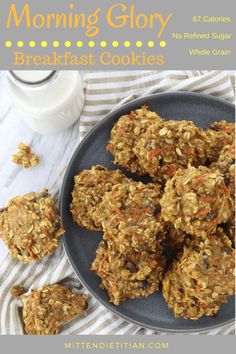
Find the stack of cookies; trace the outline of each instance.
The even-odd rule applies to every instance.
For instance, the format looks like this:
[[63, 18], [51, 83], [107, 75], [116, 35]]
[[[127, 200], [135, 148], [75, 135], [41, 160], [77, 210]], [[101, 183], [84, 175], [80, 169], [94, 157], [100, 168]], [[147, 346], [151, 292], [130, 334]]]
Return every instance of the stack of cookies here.
[[[235, 268], [234, 233], [235, 154], [234, 152], [235, 124], [224, 121], [215, 122], [205, 130], [198, 127], [191, 121], [164, 120], [154, 112], [149, 111], [147, 105], [119, 118], [112, 130], [107, 149], [114, 157], [114, 163], [137, 175], [151, 177], [152, 181], [146, 184], [129, 179], [118, 171], [111, 171], [101, 166], [95, 166], [75, 177], [75, 185], [71, 210], [75, 221], [91, 230], [103, 231], [103, 239], [98, 247], [92, 268], [101, 279], [101, 287], [106, 289], [111, 302], [118, 306], [124, 299], [148, 296], [162, 287], [163, 296], [176, 317], [198, 319], [203, 316], [213, 316], [234, 292], [234, 272]], [[166, 257], [170, 250], [172, 255], [171, 259]]]

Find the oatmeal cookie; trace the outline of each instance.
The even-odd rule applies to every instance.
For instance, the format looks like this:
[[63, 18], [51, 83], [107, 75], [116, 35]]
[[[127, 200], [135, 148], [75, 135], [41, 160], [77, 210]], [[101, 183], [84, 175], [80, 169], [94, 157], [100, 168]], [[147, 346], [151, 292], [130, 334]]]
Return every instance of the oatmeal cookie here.
[[7, 206], [7, 208], [0, 213], [0, 236], [8, 247], [11, 257], [19, 260], [24, 263], [40, 260], [53, 253], [58, 245], [60, 238], [64, 231], [60, 217], [56, 208], [56, 205], [52, 197], [46, 189], [41, 192], [37, 193], [32, 192], [25, 195], [16, 197], [10, 200]]
[[235, 140], [235, 123], [233, 123], [223, 120], [214, 123], [206, 129], [207, 139], [208, 142], [207, 147], [207, 158], [209, 162], [213, 162], [218, 160], [220, 154], [222, 149], [227, 145], [231, 145]]
[[209, 233], [213, 233], [216, 229], [217, 225], [228, 221], [232, 213], [233, 203], [229, 190], [226, 186], [223, 177], [219, 171], [210, 171], [207, 167], [201, 166], [197, 168], [190, 166], [185, 170], [178, 170], [172, 179], [167, 182], [163, 197], [160, 202], [162, 210], [162, 216], [164, 220], [172, 223], [177, 230], [181, 230], [195, 236], [204, 236]]
[[78, 175], [74, 177], [75, 184], [74, 189], [72, 193], [72, 202], [70, 206], [70, 210], [73, 216], [74, 221], [78, 223], [81, 226], [93, 231], [102, 231], [101, 224], [94, 219], [93, 214], [98, 207], [100, 203], [105, 192], [111, 191], [112, 186], [118, 183], [126, 183], [128, 179], [121, 171], [117, 170], [109, 170], [103, 166], [97, 165], [88, 170], [84, 170]]
[[16, 164], [20, 165], [24, 168], [29, 168], [34, 166], [38, 164], [40, 160], [38, 155], [33, 154], [30, 147], [22, 143], [20, 143], [18, 147], [18, 152], [12, 156], [12, 162], [16, 163]]
[[139, 160], [140, 165], [142, 165], [143, 169], [152, 177], [161, 182], [163, 182], [172, 177], [179, 167], [186, 168], [190, 163], [194, 166], [204, 165], [206, 158], [206, 139], [205, 132], [199, 128], [196, 127], [192, 122], [182, 121], [164, 121], [166, 122], [152, 124], [142, 136], [139, 140], [134, 149], [134, 151]]
[[117, 305], [128, 298], [133, 298], [146, 297], [158, 290], [162, 279], [165, 268], [165, 257], [159, 253], [152, 253], [147, 251], [137, 252], [134, 250], [125, 254], [120, 254], [118, 250], [112, 245], [112, 242], [101, 241], [96, 253], [96, 257], [92, 265], [91, 269], [96, 272], [101, 279], [101, 283], [100, 287], [107, 290], [110, 300], [113, 304]]
[[64, 324], [77, 316], [87, 309], [87, 302], [86, 304], [87, 297], [84, 295], [80, 295], [74, 292], [67, 286], [57, 284], [52, 285], [47, 285], [31, 292], [31, 294], [22, 298], [23, 310], [22, 310], [25, 332], [30, 335], [51, 335], [58, 334]]
[[111, 191], [105, 194], [100, 205], [94, 215], [95, 219], [102, 224], [103, 229], [105, 233], [104, 238], [114, 242], [121, 253], [127, 252], [131, 247], [138, 251], [151, 250], [155, 251], [158, 234], [161, 228], [161, 224], [159, 220], [160, 214], [160, 207], [159, 203], [160, 193], [160, 188], [158, 185], [151, 183], [146, 185], [141, 182], [136, 182], [132, 181], [125, 184], [118, 184], [114, 186]]
[[172, 263], [171, 267], [165, 274], [163, 282], [163, 295], [169, 307], [173, 312], [176, 317], [181, 317], [196, 320], [203, 316], [214, 316], [219, 310], [221, 305], [227, 302], [227, 297], [234, 294], [235, 290], [235, 279], [234, 275], [235, 267], [235, 254], [230, 241], [221, 231], [217, 231], [217, 235], [211, 235], [202, 240], [193, 240], [189, 247], [184, 247], [183, 253], [179, 255], [178, 259]]
[[141, 108], [131, 112], [130, 113], [119, 118], [119, 119], [112, 129], [110, 138], [109, 142], [107, 146], [107, 150], [114, 156], [114, 163], [118, 165], [122, 166], [134, 173], [137, 173], [141, 175], [145, 174], [145, 172], [139, 162], [139, 161], [133, 151], [133, 150], [141, 135], [146, 131], [149, 126], [155, 122], [160, 122], [163, 120], [154, 112], [149, 111], [147, 106], [143, 105]]

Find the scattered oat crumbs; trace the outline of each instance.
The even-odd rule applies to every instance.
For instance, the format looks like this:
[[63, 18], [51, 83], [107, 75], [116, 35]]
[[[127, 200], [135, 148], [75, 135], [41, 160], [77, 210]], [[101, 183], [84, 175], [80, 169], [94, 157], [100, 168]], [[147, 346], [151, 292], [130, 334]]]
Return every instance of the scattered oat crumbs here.
[[15, 298], [19, 297], [20, 296], [26, 292], [27, 291], [25, 287], [21, 285], [15, 285], [17, 286], [13, 286], [11, 290], [11, 295]]
[[32, 153], [30, 146], [20, 143], [18, 146], [18, 152], [12, 156], [12, 162], [16, 163], [16, 164], [20, 165], [24, 168], [30, 168], [38, 164], [40, 159], [38, 158], [40, 157]]

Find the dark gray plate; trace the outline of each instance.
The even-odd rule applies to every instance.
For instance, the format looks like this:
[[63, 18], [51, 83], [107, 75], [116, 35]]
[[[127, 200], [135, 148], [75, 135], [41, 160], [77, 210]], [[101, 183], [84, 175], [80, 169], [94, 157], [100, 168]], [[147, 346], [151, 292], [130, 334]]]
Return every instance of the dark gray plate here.
[[168, 119], [185, 120], [191, 120], [199, 126], [204, 127], [217, 120], [224, 119], [230, 121], [234, 121], [235, 114], [233, 105], [209, 96], [189, 93], [167, 93], [165, 94], [157, 94], [130, 102], [110, 114], [98, 124], [95, 127], [84, 139], [75, 152], [65, 175], [61, 191], [60, 206], [60, 210], [65, 228], [66, 232], [63, 238], [64, 246], [70, 262], [79, 278], [84, 285], [100, 302], [117, 315], [128, 321], [144, 327], [163, 331], [174, 332], [188, 332], [208, 330], [226, 324], [231, 323], [235, 317], [235, 312], [234, 297], [229, 298], [228, 303], [223, 306], [217, 316], [211, 318], [204, 317], [197, 321], [181, 319], [176, 319], [168, 308], [160, 292], [155, 293], [147, 298], [128, 300], [124, 302], [118, 307], [111, 304], [108, 299], [106, 291], [99, 288], [100, 279], [95, 273], [90, 271], [90, 265], [94, 258], [97, 247], [102, 237], [102, 233], [96, 232], [92, 232], [80, 227], [73, 222], [69, 209], [69, 205], [71, 201], [71, 194], [73, 187], [73, 177], [84, 169], [89, 169], [92, 165], [101, 164], [112, 169], [119, 168], [112, 163], [112, 156], [106, 152], [106, 145], [113, 125], [120, 116], [140, 107], [144, 102], [149, 105], [150, 110], [158, 112], [160, 115]]

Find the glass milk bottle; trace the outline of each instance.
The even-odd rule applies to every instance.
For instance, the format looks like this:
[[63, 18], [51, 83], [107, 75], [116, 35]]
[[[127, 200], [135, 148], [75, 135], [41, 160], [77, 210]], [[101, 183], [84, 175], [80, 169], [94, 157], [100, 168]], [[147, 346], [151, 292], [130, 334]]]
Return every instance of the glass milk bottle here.
[[27, 125], [36, 131], [42, 134], [53, 134], [64, 130], [75, 123], [78, 120], [84, 105], [84, 92], [82, 79], [78, 71], [52, 71], [48, 70], [42, 71], [20, 71], [9, 71], [7, 77], [7, 84], [13, 100], [17, 107], [24, 113], [23, 118]]

